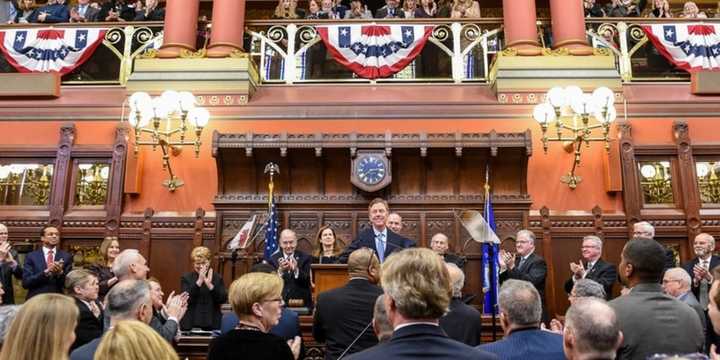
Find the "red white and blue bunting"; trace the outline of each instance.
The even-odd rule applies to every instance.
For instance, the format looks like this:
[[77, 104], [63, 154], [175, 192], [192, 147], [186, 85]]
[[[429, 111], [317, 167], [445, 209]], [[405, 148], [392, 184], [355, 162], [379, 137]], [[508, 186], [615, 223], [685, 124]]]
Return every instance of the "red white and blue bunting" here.
[[400, 71], [419, 55], [431, 34], [433, 29], [432, 25], [381, 25], [347, 24], [340, 25], [317, 26], [316, 29], [328, 50], [336, 61], [346, 66], [359, 76], [368, 79], [386, 78]]
[[103, 40], [106, 32], [104, 29], [91, 28], [85, 29], [71, 29], [43, 28], [29, 29], [13, 29], [0, 31], [0, 47], [8, 62], [20, 72], [58, 72], [62, 75], [69, 73], [88, 59]]
[[697, 71], [720, 71], [720, 24], [680, 23], [676, 24], [658, 24], [643, 26], [643, 29], [661, 54], [678, 67], [690, 72]]

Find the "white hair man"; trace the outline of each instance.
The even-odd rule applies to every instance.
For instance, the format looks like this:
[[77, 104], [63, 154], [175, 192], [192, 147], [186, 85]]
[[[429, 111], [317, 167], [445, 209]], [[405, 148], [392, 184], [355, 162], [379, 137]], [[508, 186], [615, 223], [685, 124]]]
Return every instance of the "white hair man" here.
[[388, 319], [394, 330], [392, 338], [386, 342], [350, 356], [347, 360], [414, 360], [419, 358], [456, 360], [477, 359], [497, 359], [493, 355], [476, 349], [448, 338], [439, 325], [439, 318], [447, 311], [450, 300], [450, 281], [448, 272], [443, 261], [429, 249], [421, 248], [402, 250], [390, 256], [382, 266], [381, 277], [384, 293], [384, 303]]
[[706, 317], [704, 309], [703, 309], [695, 296], [691, 291], [691, 277], [683, 268], [677, 267], [669, 269], [664, 273], [662, 284], [664, 293], [673, 297], [687, 304], [695, 310], [699, 317], [704, 329], [706, 326]]
[[146, 259], [135, 249], [126, 249], [119, 253], [115, 259], [112, 268], [113, 273], [118, 279], [120, 281], [132, 279], [137, 280], [146, 280], [149, 269]]
[[521, 280], [509, 279], [501, 287], [498, 298], [498, 303], [500, 311], [500, 322], [505, 335], [503, 339], [495, 342], [479, 346], [479, 348], [498, 355], [504, 359], [563, 359], [562, 336], [553, 332], [542, 330], [540, 326], [542, 314], [541, 299], [538, 292], [530, 282]]
[[294, 230], [289, 229], [285, 229], [281, 231], [279, 238], [279, 244], [281, 250], [272, 255], [270, 263], [277, 271], [284, 281], [283, 292], [283, 298], [285, 302], [291, 306], [304, 306], [312, 309], [312, 296], [310, 286], [310, 282], [312, 257], [308, 254], [297, 249], [297, 236]]
[[603, 286], [607, 300], [612, 296], [612, 289], [617, 279], [617, 271], [615, 265], [605, 261], [601, 258], [602, 254], [603, 242], [598, 236], [592, 235], [588, 235], [583, 238], [581, 249], [582, 259], [575, 263], [570, 263], [571, 276], [565, 283], [565, 291], [569, 294], [573, 288], [573, 284], [582, 279], [588, 279], [593, 280], [599, 283]]
[[693, 242], [693, 249], [696, 257], [681, 266], [692, 278], [691, 287], [692, 292], [698, 300], [702, 309], [707, 310], [709, 299], [708, 297], [710, 286], [713, 282], [712, 271], [716, 266], [720, 265], [720, 257], [713, 255], [715, 248], [715, 241], [714, 237], [706, 233], [701, 233], [696, 236]]
[[575, 302], [568, 310], [565, 317], [565, 327], [563, 333], [563, 349], [567, 360], [579, 360], [592, 359], [601, 360], [605, 359], [610, 360], [615, 359], [617, 350], [623, 341], [623, 337], [618, 319], [614, 310], [601, 299], [591, 298], [583, 298]]
[[0, 223], [0, 282], [5, 291], [2, 297], [2, 304], [5, 305], [15, 304], [13, 287], [12, 282], [12, 278], [14, 277], [19, 280], [22, 280], [23, 274], [23, 269], [17, 261], [18, 257], [17, 251], [13, 249], [9, 241], [8, 242], [9, 234], [8, 228], [4, 224]]
[[[633, 239], [645, 240], [649, 239], [654, 241], [655, 233], [655, 229], [653, 225], [645, 221], [641, 221], [633, 224]], [[665, 254], [665, 261], [664, 270], [678, 266], [673, 251], [665, 247], [664, 246]]]
[[452, 298], [449, 306], [449, 310], [444, 316], [440, 318], [440, 325], [447, 335], [451, 338], [471, 346], [476, 346], [480, 344], [480, 338], [482, 325], [481, 314], [477, 309], [464, 303], [462, 299], [462, 290], [464, 286], [465, 276], [462, 270], [456, 264], [445, 262], [450, 278], [452, 290]]

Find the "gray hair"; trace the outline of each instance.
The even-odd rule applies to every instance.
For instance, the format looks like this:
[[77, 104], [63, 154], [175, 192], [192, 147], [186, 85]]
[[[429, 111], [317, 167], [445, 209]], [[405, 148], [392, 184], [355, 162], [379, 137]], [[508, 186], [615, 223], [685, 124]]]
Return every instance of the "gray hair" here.
[[[701, 237], [702, 237], [706, 238], [711, 245], [712, 249], [716, 248], [715, 247], [715, 238], [711, 235], [707, 233], [701, 233], [697, 235], [696, 238]], [[2, 225], [1, 223], [0, 225]]]
[[590, 356], [594, 358], [614, 358], [615, 352], [619, 345], [620, 333], [620, 326], [615, 311], [603, 300], [591, 298], [585, 298], [577, 301], [568, 309], [565, 319], [565, 334], [570, 333], [574, 335], [576, 349], [580, 354]]
[[4, 343], [5, 337], [9, 329], [12, 322], [16, 316], [22, 305], [5, 305], [0, 307], [0, 344]]
[[679, 281], [682, 286], [683, 290], [689, 290], [691, 287], [691, 283], [692, 279], [685, 269], [678, 267], [674, 267], [676, 268], [671, 268], [666, 271], [664, 276], [669, 276], [673, 280]]
[[130, 271], [130, 267], [141, 255], [137, 249], [126, 249], [119, 253], [115, 259], [113, 263], [112, 268], [113, 273], [117, 278], [121, 279], [129, 275]]
[[605, 299], [607, 295], [603, 286], [599, 283], [591, 279], [584, 278], [576, 281], [573, 287], [574, 292], [576, 298], [595, 297], [593, 298]]
[[384, 299], [385, 295], [383, 293], [377, 297], [373, 310], [373, 325], [376, 333], [377, 333], [379, 342], [383, 342], [389, 339], [392, 335], [393, 331], [393, 327], [390, 323], [387, 314], [384, 304]]
[[534, 233], [532, 231], [525, 229], [518, 231], [516, 235], [516, 239], [523, 235], [527, 236], [530, 241], [531, 241], [534, 246], [536, 238], [536, 237]]
[[642, 221], [637, 223], [636, 222], [633, 226], [633, 229], [635, 226], [639, 226], [648, 230], [646, 231], [652, 234], [651, 236], [654, 237], [655, 235], [655, 229], [653, 225], [646, 221]]
[[453, 297], [462, 297], [462, 290], [464, 286], [465, 277], [464, 273], [456, 264], [452, 263], [445, 263], [449, 273]]
[[537, 324], [541, 321], [542, 309], [540, 296], [537, 290], [529, 281], [511, 279], [504, 282], [500, 289], [499, 298], [499, 306], [501, 313], [505, 314], [506, 319], [512, 324], [519, 325], [532, 325]]
[[149, 282], [145, 280], [124, 280], [117, 283], [108, 293], [106, 299], [106, 309], [112, 321], [135, 319], [135, 314], [138, 308], [143, 304], [147, 304], [151, 302]]
[[601, 238], [595, 235], [586, 235], [588, 236], [584, 236], [582, 240], [583, 242], [588, 241], [593, 241], [597, 247], [598, 246], [602, 251], [603, 243], [603, 242]]

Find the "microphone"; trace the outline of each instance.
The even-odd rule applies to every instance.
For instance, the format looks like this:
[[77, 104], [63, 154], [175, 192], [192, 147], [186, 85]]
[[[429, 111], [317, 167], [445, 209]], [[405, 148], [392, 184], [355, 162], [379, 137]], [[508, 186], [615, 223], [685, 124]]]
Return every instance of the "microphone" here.
[[347, 353], [351, 348], [370, 327], [372, 326], [373, 320], [371, 320], [366, 326], [354, 339], [345, 349], [341, 354], [336, 360], [341, 360]]

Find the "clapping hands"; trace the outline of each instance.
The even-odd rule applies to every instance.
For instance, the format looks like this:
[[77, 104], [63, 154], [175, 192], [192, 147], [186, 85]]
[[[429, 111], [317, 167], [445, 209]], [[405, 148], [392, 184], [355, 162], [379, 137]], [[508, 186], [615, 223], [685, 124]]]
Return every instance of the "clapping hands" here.
[[182, 319], [187, 309], [189, 294], [184, 292], [176, 296], [174, 292], [171, 292], [163, 306], [163, 310], [168, 317], [175, 317], [178, 321]]
[[581, 279], [585, 274], [585, 269], [583, 265], [581, 260], [579, 260], [578, 263], [570, 263], [570, 267], [571, 271], [576, 279]]
[[509, 270], [512, 270], [515, 266], [515, 256], [511, 253], [508, 252], [504, 250], [501, 250], [500, 255], [499, 261], [501, 268], [505, 268]]
[[212, 283], [213, 275], [213, 270], [208, 263], [202, 265], [198, 274], [198, 279], [196, 283], [199, 288], [204, 284], [208, 287], [209, 290], [213, 290], [214, 286]]

